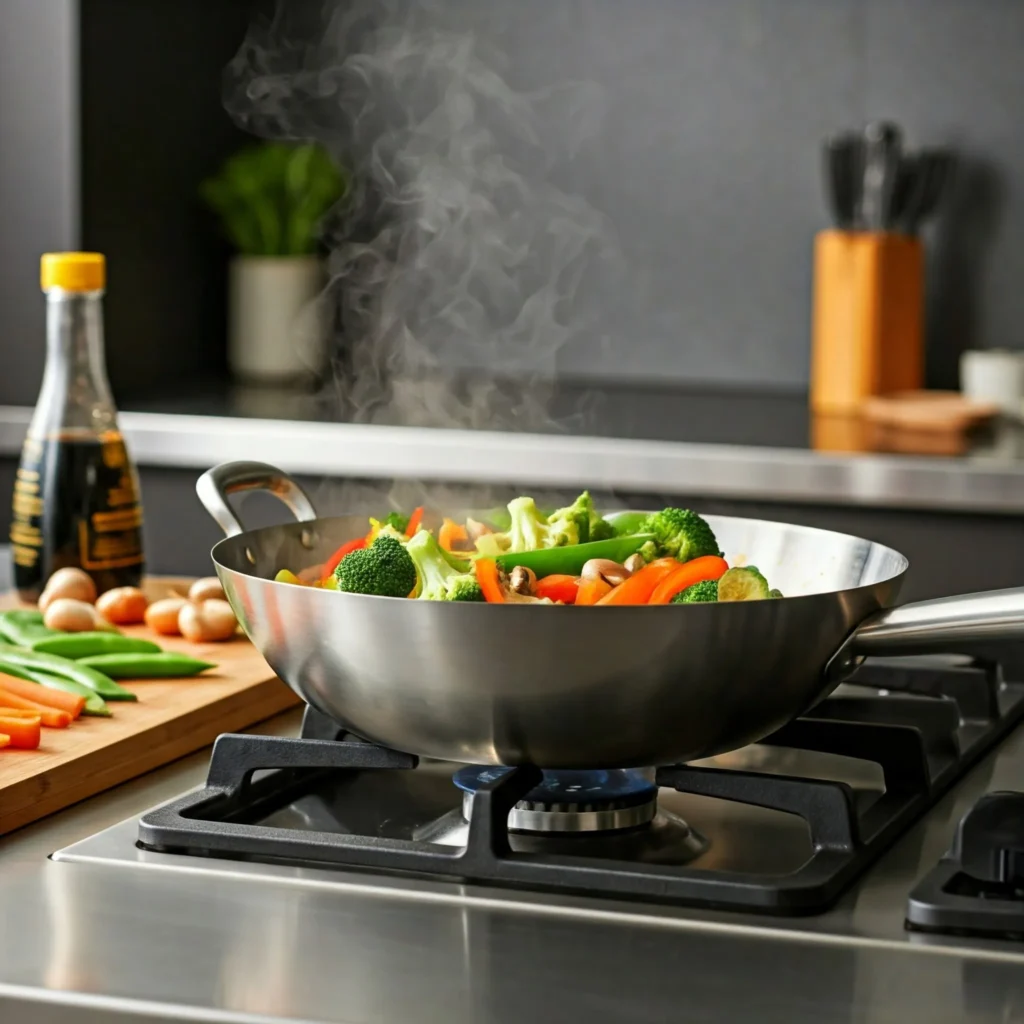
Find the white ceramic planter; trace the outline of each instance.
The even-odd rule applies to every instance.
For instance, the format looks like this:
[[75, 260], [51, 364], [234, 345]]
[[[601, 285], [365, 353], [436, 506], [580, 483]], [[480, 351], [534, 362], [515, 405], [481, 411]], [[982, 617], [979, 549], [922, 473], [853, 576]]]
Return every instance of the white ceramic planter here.
[[233, 375], [242, 380], [260, 383], [283, 383], [319, 372], [323, 363], [325, 344], [323, 319], [316, 299], [323, 285], [321, 263], [315, 256], [289, 257], [267, 257], [239, 256], [232, 261], [229, 276], [229, 364]]

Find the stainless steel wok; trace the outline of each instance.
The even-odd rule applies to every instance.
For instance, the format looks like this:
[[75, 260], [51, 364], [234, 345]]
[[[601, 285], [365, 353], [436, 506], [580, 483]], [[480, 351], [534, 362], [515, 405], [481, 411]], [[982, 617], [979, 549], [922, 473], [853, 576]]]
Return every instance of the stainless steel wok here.
[[[614, 768], [683, 762], [738, 748], [766, 736], [826, 696], [865, 656], [945, 651], [964, 644], [1024, 639], [1024, 588], [946, 598], [892, 609], [908, 560], [890, 548], [854, 536], [773, 522], [708, 516], [728, 560], [758, 565], [786, 599], [684, 606], [566, 608], [431, 602], [347, 594], [272, 582], [279, 568], [296, 570], [322, 561], [344, 541], [364, 534], [365, 516], [318, 519], [309, 498], [287, 475], [264, 463], [242, 462], [218, 466], [201, 477], [196, 488], [204, 505], [228, 536], [211, 550], [218, 575], [246, 633], [278, 674], [302, 698], [362, 738], [418, 755], [482, 764], [532, 764], [545, 768]], [[246, 532], [227, 503], [228, 494], [251, 489], [269, 490], [288, 505], [299, 522]]]

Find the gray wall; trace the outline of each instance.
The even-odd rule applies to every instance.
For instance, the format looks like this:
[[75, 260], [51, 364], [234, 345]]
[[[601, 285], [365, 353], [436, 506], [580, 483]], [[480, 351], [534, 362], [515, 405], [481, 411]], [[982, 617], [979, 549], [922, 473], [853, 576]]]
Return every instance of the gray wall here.
[[32, 403], [39, 386], [45, 348], [43, 324], [44, 305], [39, 289], [39, 256], [43, 251], [75, 248], [78, 243], [77, 206], [78, 195], [76, 110], [77, 40], [74, 0], [4, 0], [0, 5], [0, 362], [0, 403]]
[[[825, 222], [818, 170], [818, 142], [828, 132], [873, 117], [895, 117], [905, 126], [912, 144], [952, 144], [965, 159], [940, 230], [930, 239], [929, 374], [934, 384], [955, 385], [957, 356], [962, 347], [1024, 346], [1024, 125], [1020, 115], [1024, 84], [1024, 3], [1014, 0], [636, 0], [628, 4], [605, 0], [575, 5], [579, 16], [568, 24], [555, 13], [564, 5], [538, 0], [518, 7], [527, 26], [515, 52], [531, 65], [557, 66], [566, 77], [589, 76], [605, 86], [609, 102], [604, 145], [589, 165], [573, 167], [574, 178], [612, 216], [647, 309], [632, 335], [601, 358], [603, 372], [801, 387], [808, 378], [811, 237]], [[588, 370], [588, 352], [568, 353], [565, 368]]]
[[[600, 130], [556, 176], [566, 192], [583, 195], [611, 218], [628, 273], [618, 289], [592, 287], [587, 299], [601, 306], [612, 337], [605, 348], [576, 342], [560, 355], [563, 372], [800, 389], [807, 378], [812, 237], [825, 224], [817, 149], [826, 132], [884, 115], [902, 121], [913, 143], [952, 143], [965, 160], [943, 223], [930, 239], [930, 380], [953, 385], [958, 351], [966, 346], [1024, 346], [1024, 198], [1024, 138], [1019, 111], [1024, 89], [1024, 4], [1019, 0], [541, 0], [488, 3], [446, 0], [444, 6], [509, 53], [509, 80], [521, 87], [572, 80], [597, 84], [604, 113]], [[93, 125], [116, 125], [117, 150], [108, 148], [98, 127], [87, 243], [106, 246], [132, 286], [109, 296], [111, 351], [123, 354], [112, 371], [120, 398], [153, 383], [142, 352], [180, 352], [179, 378], [222, 366], [223, 278], [210, 271], [211, 243], [182, 242], [188, 232], [205, 231], [189, 191], [204, 168], [181, 155], [204, 150], [212, 159], [234, 140], [219, 118], [218, 69], [246, 15], [247, 0], [223, 0], [211, 5], [136, 4], [121, 0], [89, 0], [85, 7], [108, 79], [94, 88]], [[34, 274], [39, 250], [75, 243], [76, 118], [74, 101], [76, 24], [74, 0], [5, 0], [0, 7], [0, 340], [0, 401], [31, 401], [38, 378], [41, 312]], [[118, 166], [138, 183], [168, 182], [163, 194], [145, 193], [148, 208], [174, 206], [175, 216], [145, 216], [144, 203], [119, 216], [125, 189], [101, 187]], [[115, 28], [129, 12], [145, 45], [142, 64]], [[207, 308], [212, 327], [181, 314]], [[142, 66], [151, 67], [142, 87], [132, 87]], [[165, 88], [176, 75], [194, 87]], [[128, 313], [125, 303], [145, 308], [145, 317]], [[175, 40], [162, 55], [159, 39]]]

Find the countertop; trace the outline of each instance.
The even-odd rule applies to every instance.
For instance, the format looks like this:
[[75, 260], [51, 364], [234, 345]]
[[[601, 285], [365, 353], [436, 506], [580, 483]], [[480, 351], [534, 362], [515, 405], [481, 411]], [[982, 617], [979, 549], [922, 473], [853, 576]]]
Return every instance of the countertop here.
[[[904, 902], [914, 878], [936, 862], [964, 809], [985, 789], [1007, 787], [1024, 752], [1019, 736], [1007, 742], [1003, 770], [984, 763], [878, 863], [875, 884], [822, 917], [781, 919], [525, 893], [304, 867], [269, 876], [250, 865], [153, 854], [164, 866], [53, 860], [48, 855], [202, 783], [210, 751], [196, 754], [0, 839], [0, 1020], [14, 1024], [114, 1024], [191, 1021], [249, 1024], [328, 1022], [335, 1024], [461, 1024], [662, 1022], [677, 1017], [708, 1024], [752, 1020], [765, 1024], [998, 1024], [1017, 1019], [1023, 998], [1020, 944], [937, 938], [915, 943], [900, 927]], [[275, 718], [252, 731], [294, 735], [300, 723], [298, 711]], [[829, 928], [837, 916], [848, 923], [843, 931]]]
[[[128, 403], [120, 422], [138, 464], [201, 470], [221, 461], [257, 458], [296, 474], [365, 479], [409, 479], [455, 483], [510, 484], [773, 501], [1012, 514], [1024, 511], [1024, 427], [1004, 421], [970, 438], [958, 454], [919, 454], [869, 449], [893, 446], [892, 439], [868, 435], [855, 423], [810, 417], [805, 395], [718, 393], [661, 388], [561, 387], [552, 392], [541, 413], [535, 408], [515, 415], [515, 402], [499, 404], [508, 431], [415, 425], [400, 415], [381, 414], [372, 422], [354, 422], [321, 396], [246, 388], [189, 389], [176, 399]], [[0, 456], [16, 457], [32, 410], [0, 406]]]

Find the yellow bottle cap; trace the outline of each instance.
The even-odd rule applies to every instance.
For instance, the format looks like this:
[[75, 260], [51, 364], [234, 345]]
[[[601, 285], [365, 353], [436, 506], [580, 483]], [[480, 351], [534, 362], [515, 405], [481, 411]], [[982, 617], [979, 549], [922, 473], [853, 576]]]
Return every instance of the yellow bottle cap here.
[[102, 290], [105, 286], [105, 258], [102, 253], [82, 252], [45, 253], [41, 259], [41, 287], [44, 292], [54, 287], [74, 292], [82, 292]]

